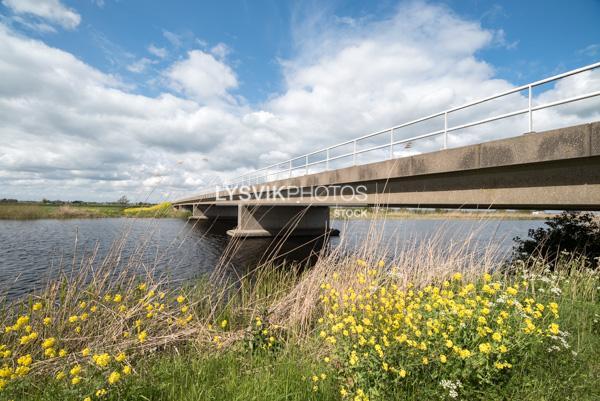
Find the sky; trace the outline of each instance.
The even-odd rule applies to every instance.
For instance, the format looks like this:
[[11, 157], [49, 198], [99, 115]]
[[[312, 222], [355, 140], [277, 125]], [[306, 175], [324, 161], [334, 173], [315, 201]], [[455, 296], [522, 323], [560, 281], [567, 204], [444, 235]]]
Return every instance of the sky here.
[[[0, 198], [114, 201], [125, 194], [131, 201], [163, 201], [189, 195], [257, 168], [575, 68], [600, 61], [600, 1], [486, 1], [482, 0], [412, 1], [222, 1], [218, 2], [106, 0], [0, 0]], [[600, 105], [595, 99], [580, 106], [537, 112], [538, 128], [600, 120]], [[536, 91], [535, 102], [551, 101], [564, 96], [600, 89], [599, 69]], [[487, 106], [459, 118], [477, 118], [527, 101], [520, 93], [509, 102]], [[495, 137], [488, 132], [474, 130], [450, 136], [452, 146]], [[493, 132], [524, 131], [522, 120], [498, 123]], [[432, 150], [440, 142], [432, 141], [418, 150]], [[418, 151], [415, 147], [395, 156]]]

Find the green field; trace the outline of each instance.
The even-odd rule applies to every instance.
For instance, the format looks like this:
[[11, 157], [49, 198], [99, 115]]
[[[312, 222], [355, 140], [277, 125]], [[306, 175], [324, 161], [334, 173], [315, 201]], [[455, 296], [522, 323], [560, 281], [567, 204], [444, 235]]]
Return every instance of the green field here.
[[[46, 219], [96, 218], [129, 217], [187, 217], [186, 213], [181, 213], [176, 211], [169, 206], [167, 209], [161, 209], [156, 213], [135, 213], [132, 206], [125, 206], [114, 204], [98, 204], [94, 203], [82, 204], [66, 204], [62, 205], [39, 203], [29, 203], [0, 203], [0, 219], [23, 220]], [[124, 212], [129, 209], [130, 213]]]

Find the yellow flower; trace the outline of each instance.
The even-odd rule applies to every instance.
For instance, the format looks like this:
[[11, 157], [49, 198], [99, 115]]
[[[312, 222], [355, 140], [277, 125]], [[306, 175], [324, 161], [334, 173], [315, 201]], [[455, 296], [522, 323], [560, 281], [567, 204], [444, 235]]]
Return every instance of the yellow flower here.
[[72, 384], [75, 385], [79, 384], [81, 382], [81, 378], [78, 376], [76, 376], [72, 378], [71, 381]]
[[490, 353], [492, 348], [490, 344], [488, 343], [483, 343], [479, 345], [479, 351], [485, 354]]
[[447, 362], [447, 358], [446, 355], [442, 354], [439, 358], [441, 363], [445, 363]]
[[96, 391], [96, 397], [100, 398], [106, 395], [107, 394], [107, 390], [103, 388]]
[[86, 397], [82, 400], [85, 401], [92, 401], [91, 397], [87, 396], [89, 397]]
[[41, 302], [37, 302], [33, 304], [32, 309], [33, 311], [37, 311], [41, 309], [42, 309], [43, 305]]
[[43, 320], [43, 324], [46, 326], [48, 326], [52, 323], [52, 319], [49, 317], [45, 317]]
[[407, 372], [403, 369], [401, 369], [398, 373], [401, 378], [407, 377], [406, 376]]
[[79, 306], [81, 309], [85, 309], [87, 307], [87, 303], [85, 301], [81, 301], [79, 305]]
[[119, 372], [115, 371], [114, 371], [112, 372], [111, 372], [108, 378], [108, 383], [112, 385], [113, 384], [117, 383], [120, 380], [121, 376]]
[[97, 311], [97, 307], [95, 305], [90, 308], [90, 312], [91, 312], [93, 313]]
[[70, 375], [73, 376], [78, 376], [81, 371], [82, 370], [80, 365], [75, 365], [70, 371]]
[[228, 323], [226, 319], [224, 320], [220, 323], [220, 325], [223, 329], [226, 328], [227, 324]]
[[44, 351], [44, 355], [49, 358], [54, 358], [56, 356], [56, 352], [54, 348], [46, 348]]
[[183, 295], [179, 295], [176, 299], [177, 302], [179, 303], [183, 303], [185, 301], [185, 297]]
[[146, 341], [148, 335], [146, 331], [144, 330], [138, 334], [138, 339], [140, 343], [144, 343], [142, 342]]
[[128, 365], [127, 365], [123, 367], [122, 371], [124, 375], [130, 375], [132, 371], [131, 367]]
[[116, 303], [120, 303], [122, 300], [122, 295], [120, 294], [115, 294], [113, 300]]
[[428, 365], [429, 361], [430, 360], [426, 357], [423, 357], [422, 360], [422, 364], [424, 365]]
[[54, 346], [56, 342], [56, 339], [53, 337], [52, 337], [45, 339], [42, 343], [42, 348], [47, 349], [45, 348], [50, 348]]
[[85, 357], [89, 356], [91, 351], [90, 350], [90, 349], [86, 347], [87, 348], [84, 348], [81, 352], [83, 357]]
[[33, 360], [30, 354], [25, 354], [27, 355], [22, 356], [17, 359], [17, 364], [23, 366], [29, 366], [32, 362]]
[[98, 366], [102, 367], [106, 367], [110, 362], [111, 358], [109, 354], [108, 353], [104, 353], [102, 354], [97, 354], [93, 355], [92, 359]]
[[56, 377], [55, 375], [56, 380], [60, 380], [64, 379], [66, 375], [63, 371], [59, 371], [56, 375]]
[[499, 332], [495, 332], [494, 334], [493, 332], [492, 338], [493, 340], [498, 342], [501, 341], [502, 337], [502, 336]]
[[559, 333], [559, 325], [555, 323], [551, 323], [548, 329], [548, 330], [551, 334], [556, 335], [560, 334]]
[[78, 316], [76, 315], [72, 315], [74, 316], [70, 316], [68, 320], [70, 323], [74, 323], [77, 322], [78, 318]]
[[115, 360], [118, 362], [123, 362], [126, 358], [126, 357], [125, 353], [121, 352], [115, 356]]
[[458, 273], [454, 273], [454, 276], [453, 274], [452, 279], [456, 281], [460, 281], [462, 278], [463, 277], [461, 273], [457, 272]]
[[65, 357], [67, 354], [67, 350], [65, 349], [60, 349], [59, 353], [59, 357]]
[[139, 284], [138, 288], [141, 292], [142, 291], [146, 290], [147, 286], [146, 283], [142, 283], [140, 284]]

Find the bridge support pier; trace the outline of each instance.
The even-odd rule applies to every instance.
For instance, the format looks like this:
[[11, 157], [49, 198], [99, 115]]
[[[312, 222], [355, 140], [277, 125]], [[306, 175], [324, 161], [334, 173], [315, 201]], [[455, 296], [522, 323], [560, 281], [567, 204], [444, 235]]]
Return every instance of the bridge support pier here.
[[227, 232], [230, 237], [268, 237], [281, 236], [285, 237], [312, 236], [317, 236], [327, 234], [336, 235], [338, 230], [330, 230], [329, 206], [265, 206], [239, 205], [238, 215], [238, 224], [236, 228]]
[[210, 219], [225, 220], [233, 220], [237, 219], [238, 213], [238, 207], [234, 205], [230, 206], [212, 205], [198, 204], [193, 206], [192, 214], [191, 219], [206, 220]]

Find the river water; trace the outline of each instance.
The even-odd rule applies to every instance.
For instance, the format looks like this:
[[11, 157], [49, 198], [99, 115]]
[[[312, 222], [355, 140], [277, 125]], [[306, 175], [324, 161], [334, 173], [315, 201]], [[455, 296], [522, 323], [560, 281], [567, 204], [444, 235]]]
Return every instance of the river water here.
[[[217, 225], [173, 219], [142, 219], [108, 218], [103, 219], [50, 220], [17, 221], [0, 220], [0, 297], [15, 298], [42, 286], [50, 279], [55, 278], [59, 269], [77, 267], [82, 258], [88, 258], [95, 252], [97, 261], [101, 261], [120, 239], [122, 244], [121, 258], [125, 259], [140, 255], [147, 265], [152, 265], [156, 274], [167, 274], [171, 279], [184, 281], [208, 273], [225, 260], [228, 268], [245, 270], [272, 256], [274, 248], [289, 261], [306, 261], [309, 255], [314, 263], [314, 251], [323, 244], [314, 241], [308, 246], [302, 246], [307, 239], [287, 241], [281, 249], [270, 239], [252, 239], [228, 248], [229, 239], [225, 231], [232, 227], [227, 224]], [[382, 221], [353, 220], [349, 221], [333, 220], [331, 225], [341, 231], [340, 237], [331, 239], [329, 244], [332, 248], [341, 244], [347, 249], [361, 246], [370, 233], [380, 237], [382, 243], [388, 250], [435, 237], [438, 244], [461, 241], [472, 237], [472, 243], [484, 246], [490, 242], [504, 251], [509, 251], [515, 236], [526, 237], [528, 229], [542, 226], [543, 220], [465, 220], [399, 219]], [[223, 259], [224, 252], [229, 256]]]

